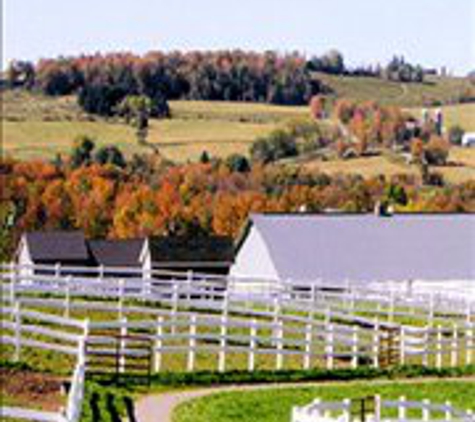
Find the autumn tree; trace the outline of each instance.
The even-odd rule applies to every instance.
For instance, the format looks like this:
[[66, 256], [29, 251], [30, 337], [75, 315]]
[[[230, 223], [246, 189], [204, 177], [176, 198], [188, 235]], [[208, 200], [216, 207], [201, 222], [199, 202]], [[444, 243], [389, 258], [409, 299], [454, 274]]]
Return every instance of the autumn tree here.
[[320, 95], [316, 95], [311, 98], [310, 103], [310, 113], [312, 118], [316, 120], [319, 120], [325, 117], [325, 108], [326, 102], [324, 97]]

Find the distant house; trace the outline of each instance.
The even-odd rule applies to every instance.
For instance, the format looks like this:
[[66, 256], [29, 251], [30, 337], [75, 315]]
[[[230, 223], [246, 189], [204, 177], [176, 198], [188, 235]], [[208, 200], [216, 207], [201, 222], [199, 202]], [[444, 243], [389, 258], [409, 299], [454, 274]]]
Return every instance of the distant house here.
[[462, 138], [461, 145], [464, 147], [475, 147], [475, 132], [470, 132], [472, 133], [465, 133]]
[[376, 281], [441, 280], [475, 280], [475, 215], [450, 215], [422, 214], [383, 216], [355, 214], [320, 215], [298, 214], [256, 214], [251, 216], [237, 248], [235, 262], [230, 271], [231, 276], [272, 280], [291, 280], [299, 282], [320, 281], [335, 286], [344, 286], [347, 282], [368, 283]]
[[234, 260], [234, 248], [233, 241], [230, 237], [216, 236], [201, 236], [193, 237], [174, 236], [170, 237], [153, 237], [149, 238], [149, 243], [151, 262], [151, 268], [164, 271], [183, 272], [192, 271], [196, 273], [207, 274], [216, 274], [223, 275], [228, 274], [230, 268]]

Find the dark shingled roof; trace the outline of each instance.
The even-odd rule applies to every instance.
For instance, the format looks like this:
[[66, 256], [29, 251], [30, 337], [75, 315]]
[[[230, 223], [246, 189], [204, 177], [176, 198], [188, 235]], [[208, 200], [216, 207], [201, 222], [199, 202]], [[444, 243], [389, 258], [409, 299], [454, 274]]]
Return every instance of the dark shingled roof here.
[[90, 240], [88, 243], [91, 253], [97, 265], [102, 265], [108, 267], [141, 267], [140, 256], [144, 246], [145, 239], [121, 239], [119, 240]]
[[223, 263], [229, 263], [233, 262], [234, 256], [234, 250], [232, 238], [226, 237], [214, 236], [206, 237], [153, 237], [149, 239], [150, 245], [152, 263], [175, 262], [182, 262], [193, 263], [200, 262]]
[[250, 221], [261, 235], [268, 249], [271, 258], [280, 277], [303, 281], [319, 278], [329, 281], [358, 280], [362, 281], [423, 279], [428, 280], [475, 280], [475, 214], [400, 214], [389, 217], [380, 217], [372, 215], [296, 215], [253, 215]]
[[53, 262], [76, 261], [88, 261], [89, 255], [84, 234], [79, 231], [46, 231], [44, 232], [29, 232], [25, 234], [25, 238], [31, 257], [34, 261]]

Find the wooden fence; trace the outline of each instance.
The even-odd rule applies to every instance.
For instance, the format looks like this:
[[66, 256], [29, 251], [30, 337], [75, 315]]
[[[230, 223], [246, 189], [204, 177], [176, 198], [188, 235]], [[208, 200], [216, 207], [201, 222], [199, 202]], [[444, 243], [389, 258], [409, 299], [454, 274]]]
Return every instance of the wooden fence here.
[[464, 411], [457, 409], [449, 402], [442, 404], [432, 403], [428, 400], [418, 401], [409, 401], [404, 396], [396, 400], [382, 400], [379, 395], [357, 399], [347, 399], [337, 402], [328, 402], [317, 399], [310, 404], [302, 407], [295, 406], [292, 410], [291, 422], [349, 422], [353, 420], [372, 422], [384, 421], [388, 422], [431, 421], [446, 421], [475, 422], [475, 417], [471, 410]]

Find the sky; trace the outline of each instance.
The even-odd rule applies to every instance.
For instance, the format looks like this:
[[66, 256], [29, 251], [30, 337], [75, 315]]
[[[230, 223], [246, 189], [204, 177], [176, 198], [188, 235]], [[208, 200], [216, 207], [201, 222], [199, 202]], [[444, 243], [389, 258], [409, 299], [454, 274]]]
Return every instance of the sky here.
[[240, 48], [246, 50], [276, 50], [282, 52], [299, 51], [308, 55], [321, 54], [332, 48], [340, 49], [349, 65], [385, 63], [395, 54], [404, 55], [408, 61], [438, 68], [445, 66], [456, 74], [465, 74], [475, 68], [475, 0], [224, 0], [1, 0], [3, 8], [3, 66], [13, 59], [36, 60], [43, 57], [65, 56], [86, 53], [118, 51], [131, 51], [141, 54], [151, 50], [177, 50]]

